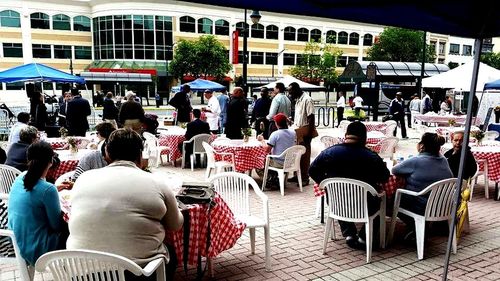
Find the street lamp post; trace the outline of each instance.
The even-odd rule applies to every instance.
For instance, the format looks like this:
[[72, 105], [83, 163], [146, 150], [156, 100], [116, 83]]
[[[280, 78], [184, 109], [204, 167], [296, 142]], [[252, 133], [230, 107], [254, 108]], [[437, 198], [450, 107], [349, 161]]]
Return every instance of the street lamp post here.
[[[247, 95], [248, 91], [247, 76], [248, 52], [248, 44], [247, 40], [249, 31], [249, 28], [247, 24], [247, 10], [245, 7], [244, 11], [244, 15], [243, 42], [243, 61], [242, 80], [243, 90]], [[251, 19], [253, 24], [254, 24], [258, 23], [261, 17], [261, 16], [258, 10], [253, 10], [252, 14], [250, 16]]]
[[276, 58], [276, 62], [273, 62], [272, 67], [272, 77], [274, 77], [275, 73], [274, 69], [275, 67], [275, 63], [276, 65], [279, 58], [279, 56], [287, 49], [285, 49], [281, 50], [277, 55]]

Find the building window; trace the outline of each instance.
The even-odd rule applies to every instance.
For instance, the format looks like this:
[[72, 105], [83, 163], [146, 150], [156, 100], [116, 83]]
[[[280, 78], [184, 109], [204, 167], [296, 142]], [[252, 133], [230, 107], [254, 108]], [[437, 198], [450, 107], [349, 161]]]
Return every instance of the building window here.
[[440, 42], [439, 45], [439, 55], [445, 55], [445, 42]]
[[183, 32], [190, 32], [195, 33], [196, 31], [195, 20], [193, 17], [187, 16], [182, 16], [184, 17], [180, 17], [180, 31]]
[[458, 55], [460, 52], [460, 45], [458, 44], [450, 44], [450, 47], [449, 54]]
[[266, 39], [278, 39], [278, 27], [275, 25], [270, 25], [266, 26]]
[[71, 27], [70, 20], [69, 16], [62, 14], [58, 14], [53, 16], [53, 29], [56, 30], [71, 30]]
[[337, 33], [335, 31], [331, 30], [330, 30], [326, 32], [326, 43], [335, 44], [337, 39]]
[[23, 57], [23, 53], [22, 44], [20, 43], [3, 43], [3, 51], [4, 57]]
[[358, 45], [359, 43], [359, 34], [354, 32], [349, 35], [349, 45]]
[[172, 25], [172, 21], [171, 17], [165, 16], [155, 16], [156, 32], [156, 60], [172, 60], [173, 56], [173, 40]]
[[343, 31], [338, 33], [338, 44], [347, 44], [348, 42], [348, 36], [347, 32], [343, 32]]
[[50, 29], [50, 22], [49, 17], [47, 14], [41, 13], [32, 13], [30, 17], [31, 24], [31, 28], [38, 29]]
[[310, 41], [309, 40], [309, 30], [305, 28], [299, 28], [297, 32], [297, 41], [306, 42]]
[[20, 14], [17, 12], [10, 10], [5, 10], [1, 12], [0, 13], [0, 26], [3, 27], [21, 27], [20, 20]]
[[254, 38], [264, 38], [264, 26], [261, 24], [256, 23], [258, 24], [253, 24], [251, 27], [251, 37]]
[[277, 53], [266, 53], [265, 56], [265, 64], [268, 65], [276, 65], [277, 63]]
[[242, 36], [243, 38], [245, 30], [248, 30], [249, 26], [250, 25], [243, 23], [245, 22], [238, 22], [236, 25], [236, 30], [238, 30], [239, 36]]
[[244, 59], [243, 55], [243, 51], [238, 51], [238, 64], [242, 64]]
[[472, 54], [472, 46], [470, 45], [463, 45], [463, 51], [462, 55], [471, 56]]
[[220, 35], [224, 35], [228, 36], [229, 34], [229, 22], [221, 19], [216, 21], [215, 22], [215, 34]]
[[295, 41], [296, 39], [296, 29], [292, 27], [289, 26], [284, 29], [284, 40], [291, 41]]
[[286, 65], [295, 65], [295, 54], [289, 54], [285, 53], [284, 55], [283, 53], [283, 64]]
[[198, 20], [198, 33], [207, 34], [213, 34], [213, 21], [207, 18], [201, 18], [199, 19]]
[[321, 31], [318, 29], [312, 29], [311, 32], [310, 36], [311, 41], [317, 42], [321, 42], [322, 41], [321, 38]]
[[92, 59], [91, 54], [91, 47], [87, 46], [75, 46], [75, 59], [83, 59], [88, 60]]
[[338, 56], [337, 65], [339, 67], [345, 67], [347, 64], [347, 57], [345, 56], [340, 56], [339, 58]]
[[365, 34], [363, 37], [363, 46], [372, 46], [373, 42], [373, 35], [369, 34]]
[[73, 30], [76, 31], [84, 31], [89, 32], [91, 31], [90, 22], [90, 18], [83, 16], [77, 16], [73, 18]]
[[32, 44], [32, 48], [33, 58], [51, 58], [51, 47], [50, 45], [40, 44]]
[[299, 65], [304, 65], [306, 62], [304, 58], [304, 55], [302, 54], [297, 54], [296, 57], [296, 64]]
[[67, 59], [72, 58], [71, 53], [71, 46], [61, 45], [54, 45], [54, 58], [59, 59]]
[[262, 52], [251, 52], [251, 64], [264, 64], [264, 53]]

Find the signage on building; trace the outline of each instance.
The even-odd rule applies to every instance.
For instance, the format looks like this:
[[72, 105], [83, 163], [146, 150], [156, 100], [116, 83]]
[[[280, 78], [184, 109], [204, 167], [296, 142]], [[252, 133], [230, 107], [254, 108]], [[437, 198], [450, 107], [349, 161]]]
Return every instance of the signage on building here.
[[239, 34], [238, 30], [234, 30], [232, 34], [232, 41], [233, 45], [232, 52], [232, 62], [233, 64], [237, 64], [239, 63], [238, 60], [239, 38]]
[[118, 69], [110, 68], [89, 68], [88, 71], [91, 72], [102, 72], [121, 73], [134, 73], [149, 74], [153, 76], [157, 76], [157, 70], [155, 69], [128, 69], [122, 68]]

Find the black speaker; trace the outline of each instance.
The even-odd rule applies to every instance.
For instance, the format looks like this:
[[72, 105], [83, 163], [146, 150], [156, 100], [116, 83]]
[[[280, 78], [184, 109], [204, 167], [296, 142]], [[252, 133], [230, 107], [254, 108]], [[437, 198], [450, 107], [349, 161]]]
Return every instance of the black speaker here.
[[27, 83], [29, 84], [26, 84], [26, 91], [28, 98], [31, 98], [32, 97], [34, 92], [35, 92], [35, 84], [31, 83]]
[[69, 92], [71, 88], [71, 84], [67, 83], [63, 84], [62, 85], [62, 92], [60, 93], [64, 94], [65, 92]]
[[60, 137], [60, 131], [59, 133], [60, 126], [46, 126], [45, 131], [47, 135], [47, 137], [51, 138], [55, 138]]

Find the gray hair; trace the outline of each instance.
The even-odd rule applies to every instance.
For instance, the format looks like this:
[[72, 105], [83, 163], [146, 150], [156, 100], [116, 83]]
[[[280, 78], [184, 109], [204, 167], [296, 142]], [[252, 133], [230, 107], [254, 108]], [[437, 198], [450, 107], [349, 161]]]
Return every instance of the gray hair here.
[[30, 144], [34, 142], [38, 135], [38, 129], [32, 126], [28, 126], [23, 128], [20, 131], [19, 138], [20, 136], [20, 142], [26, 143]]

